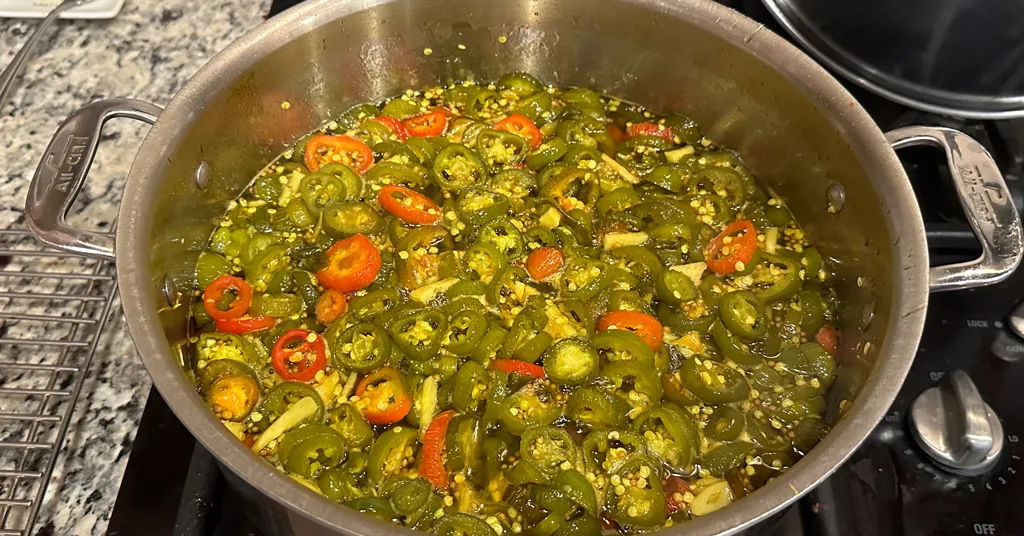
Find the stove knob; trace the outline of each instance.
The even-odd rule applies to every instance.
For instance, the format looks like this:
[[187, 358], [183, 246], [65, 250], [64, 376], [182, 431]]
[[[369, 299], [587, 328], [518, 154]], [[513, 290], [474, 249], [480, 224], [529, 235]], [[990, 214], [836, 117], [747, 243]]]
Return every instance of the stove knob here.
[[995, 464], [1003, 446], [1003, 430], [998, 417], [982, 399], [974, 383], [966, 373], [959, 369], [948, 373], [944, 382], [921, 393], [912, 405], [910, 415], [910, 426], [912, 434], [919, 445], [929, 456], [949, 471], [961, 474], [975, 474], [983, 472]]
[[1024, 338], [1024, 300], [1009, 314], [1008, 322], [1011, 329], [1019, 338]]

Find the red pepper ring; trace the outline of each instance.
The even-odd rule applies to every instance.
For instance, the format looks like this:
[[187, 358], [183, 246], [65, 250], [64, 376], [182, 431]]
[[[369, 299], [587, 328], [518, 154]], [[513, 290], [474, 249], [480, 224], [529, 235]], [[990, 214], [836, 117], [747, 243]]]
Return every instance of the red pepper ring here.
[[422, 454], [419, 469], [419, 474], [431, 482], [435, 488], [442, 489], [448, 487], [449, 481], [444, 459], [446, 434], [449, 422], [457, 413], [453, 410], [446, 410], [432, 420], [424, 432]]
[[653, 317], [642, 312], [627, 310], [616, 310], [602, 315], [597, 321], [597, 328], [600, 333], [611, 329], [620, 329], [630, 331], [639, 336], [653, 351], [657, 351], [663, 342], [664, 330], [660, 322]]
[[[203, 295], [203, 302], [206, 312], [215, 320], [227, 320], [242, 317], [248, 310], [251, 303], [253, 292], [252, 286], [242, 279], [228, 274], [224, 274], [218, 277], [205, 288]], [[226, 297], [226, 293], [232, 291], [235, 296], [225, 311], [219, 307]]]
[[359, 400], [354, 404], [370, 424], [383, 425], [395, 423], [406, 417], [412, 407], [412, 399], [408, 392], [401, 373], [393, 367], [385, 366], [365, 376], [357, 385], [355, 393]]
[[306, 329], [294, 329], [286, 332], [276, 341], [272, 353], [272, 364], [275, 371], [282, 379], [293, 381], [308, 382], [314, 379], [317, 373], [325, 368], [327, 363], [326, 354], [326, 345], [323, 338], [316, 333]]
[[344, 135], [317, 135], [309, 139], [306, 145], [304, 156], [306, 166], [312, 172], [329, 163], [342, 163], [358, 173], [362, 173], [369, 169], [374, 163], [373, 151], [363, 141]]
[[633, 137], [641, 135], [656, 136], [670, 142], [674, 142], [674, 134], [671, 129], [651, 122], [633, 123], [627, 127], [627, 133], [629, 137]]
[[535, 149], [540, 146], [543, 140], [543, 134], [530, 119], [521, 114], [512, 114], [494, 125], [495, 130], [510, 132], [524, 138], [529, 142], [531, 149]]
[[752, 223], [748, 220], [737, 220], [728, 225], [725, 229], [710, 242], [705, 253], [707, 267], [718, 275], [722, 275], [742, 270], [746, 264], [750, 262], [757, 248], [757, 233]]
[[338, 241], [326, 252], [326, 266], [316, 273], [318, 280], [324, 287], [344, 292], [352, 292], [366, 287], [375, 281], [382, 266], [382, 258], [376, 246], [365, 236], [361, 234], [357, 234]]
[[442, 108], [439, 108], [432, 111], [424, 113], [408, 118], [403, 121], [404, 126], [409, 136], [422, 138], [439, 136], [443, 134], [447, 126], [447, 121], [448, 111]]
[[398, 137], [399, 141], [405, 142], [408, 137], [408, 131], [402, 122], [390, 116], [379, 116], [374, 118], [374, 120], [387, 126], [392, 130], [394, 134]]
[[381, 190], [378, 196], [378, 203], [387, 211], [407, 223], [422, 225], [432, 225], [441, 219], [441, 210], [436, 203], [424, 195], [407, 187], [396, 185], [386, 185]]
[[276, 324], [276, 318], [267, 316], [243, 316], [235, 319], [218, 320], [214, 321], [215, 329], [220, 332], [239, 334], [244, 334], [271, 328]]
[[517, 373], [523, 376], [538, 378], [545, 378], [546, 374], [543, 367], [535, 364], [519, 360], [509, 359], [495, 359], [489, 362], [488, 368], [501, 371], [507, 374]]

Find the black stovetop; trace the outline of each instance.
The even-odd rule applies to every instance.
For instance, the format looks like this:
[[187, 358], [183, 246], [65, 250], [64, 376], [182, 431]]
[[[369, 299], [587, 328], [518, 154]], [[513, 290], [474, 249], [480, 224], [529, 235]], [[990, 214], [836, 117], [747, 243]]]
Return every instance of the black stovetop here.
[[[1024, 295], [1024, 270], [1019, 270], [1006, 283], [970, 291], [941, 293], [931, 296], [923, 338], [911, 372], [885, 419], [844, 466], [789, 511], [771, 534], [775, 536], [819, 535], [824, 536], [1024, 535], [1024, 473], [1024, 450], [1016, 440], [1024, 430], [1024, 407], [1016, 391], [1024, 385], [1024, 362], [995, 357], [994, 346], [1005, 356], [1024, 357], [1024, 341], [1014, 338], [1005, 325], [1006, 317]], [[227, 486], [212, 456], [197, 445], [154, 390], [144, 413], [108, 529], [111, 535], [186, 536], [263, 536], [244, 513], [238, 496]], [[996, 468], [978, 477], [955, 476], [938, 468], [923, 455], [910, 436], [905, 413], [916, 396], [955, 368], [968, 372], [985, 400], [1001, 418], [1006, 435], [1006, 448]], [[950, 186], [944, 156], [936, 150], [918, 147], [899, 152], [922, 207], [933, 266], [976, 257], [980, 251]], [[1024, 122], [963, 121], [908, 109], [852, 86], [848, 87], [884, 130], [912, 124], [949, 126], [964, 131], [982, 142], [998, 161], [1019, 209], [1024, 195]], [[784, 35], [759, 0], [720, 0]], [[298, 1], [274, 0], [271, 16]]]

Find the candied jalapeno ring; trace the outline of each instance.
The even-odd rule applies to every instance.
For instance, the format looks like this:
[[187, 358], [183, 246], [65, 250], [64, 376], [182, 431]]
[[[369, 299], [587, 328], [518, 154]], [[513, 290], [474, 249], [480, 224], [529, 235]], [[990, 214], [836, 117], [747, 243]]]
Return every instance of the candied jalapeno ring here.
[[560, 466], [566, 462], [575, 467], [578, 462], [578, 449], [573, 439], [564, 429], [549, 425], [529, 428], [523, 433], [520, 445], [520, 454], [523, 459], [536, 465], [548, 478], [552, 478], [562, 470]]
[[796, 294], [802, 288], [802, 282], [799, 276], [799, 263], [782, 256], [763, 253], [762, 260], [754, 269], [751, 274], [754, 281], [754, 286], [751, 290], [761, 301], [767, 304], [788, 298]]
[[301, 329], [293, 329], [282, 334], [275, 343], [272, 352], [272, 363], [275, 373], [285, 380], [308, 382], [314, 380], [317, 376], [327, 366], [327, 351], [326, 344], [322, 336], [309, 330]]
[[628, 245], [613, 249], [607, 254], [613, 261], [622, 265], [641, 281], [650, 283], [657, 280], [661, 275], [664, 269], [660, 259], [649, 248], [639, 245]]
[[395, 320], [388, 328], [394, 342], [405, 355], [416, 360], [422, 361], [436, 357], [448, 328], [448, 321], [443, 312], [438, 309], [424, 309], [404, 316]]
[[532, 307], [525, 307], [512, 321], [510, 329], [500, 353], [500, 357], [531, 363], [538, 361], [546, 350], [551, 344], [553, 340], [552, 336], [544, 330], [548, 322], [547, 315], [538, 309]]
[[567, 153], [568, 147], [565, 141], [560, 138], [552, 138], [543, 142], [524, 158], [524, 162], [529, 170], [538, 171], [548, 165], [557, 161]]
[[454, 377], [455, 386], [452, 392], [452, 405], [459, 411], [463, 413], [472, 413], [477, 412], [483, 408], [495, 385], [493, 376], [479, 363], [469, 360], [460, 367]]
[[201, 333], [196, 346], [197, 360], [201, 366], [202, 362], [208, 363], [223, 359], [231, 359], [251, 366], [255, 368], [260, 368], [266, 364], [250, 341], [238, 334], [228, 333]]
[[581, 445], [584, 467], [589, 472], [609, 475], [615, 473], [628, 461], [637, 456], [647, 456], [646, 447], [642, 438], [631, 432], [623, 430], [594, 430], [585, 437]]
[[620, 495], [618, 486], [610, 486], [606, 493], [605, 508], [608, 517], [621, 524], [629, 526], [654, 527], [663, 524], [667, 517], [664, 494], [656, 464], [651, 460], [642, 456], [635, 456], [618, 469], [612, 476], [618, 478], [624, 492]]
[[372, 443], [375, 438], [375, 432], [356, 407], [349, 403], [341, 403], [330, 410], [327, 414], [326, 424], [339, 433], [348, 445], [355, 449], [363, 449]]
[[700, 451], [700, 442], [697, 429], [690, 416], [686, 411], [672, 403], [662, 403], [641, 414], [634, 420], [631, 431], [644, 440], [648, 453], [660, 460], [676, 472], [689, 472]]
[[511, 433], [521, 435], [530, 427], [548, 425], [553, 423], [562, 416], [564, 395], [549, 381], [545, 379], [536, 379], [525, 385], [504, 400], [499, 417], [502, 426]]
[[467, 187], [460, 191], [455, 204], [457, 213], [462, 221], [475, 228], [497, 218], [504, 216], [508, 213], [510, 206], [508, 197], [500, 193], [477, 187]]
[[496, 85], [499, 92], [506, 93], [510, 96], [520, 98], [527, 96], [544, 89], [542, 83], [535, 77], [527, 73], [518, 71], [504, 75], [497, 81]]
[[617, 361], [605, 365], [598, 375], [596, 383], [629, 402], [632, 408], [630, 415], [637, 415], [660, 401], [663, 392], [660, 380], [654, 371], [645, 367], [639, 367], [628, 361]]
[[484, 314], [476, 310], [465, 309], [453, 315], [448, 325], [448, 329], [442, 340], [442, 345], [453, 354], [460, 357], [468, 357], [477, 346], [488, 330], [488, 323]]
[[770, 321], [768, 317], [767, 308], [754, 294], [748, 291], [734, 291], [724, 294], [719, 302], [719, 312], [723, 324], [728, 328], [730, 332], [748, 341], [760, 340], [766, 335]]
[[599, 367], [600, 358], [594, 346], [580, 339], [566, 338], [558, 341], [544, 352], [543, 356], [544, 368], [548, 378], [561, 385], [575, 386], [588, 382], [596, 373]]
[[528, 273], [518, 266], [508, 265], [495, 275], [491, 280], [488, 286], [486, 298], [490, 305], [497, 307], [503, 311], [509, 311], [515, 307], [521, 307], [528, 297], [526, 288], [532, 288], [525, 284], [530, 281]]
[[591, 299], [609, 284], [611, 275], [605, 263], [587, 257], [578, 256], [569, 258], [565, 265], [565, 269], [558, 276], [559, 285], [567, 297], [586, 301]]
[[[359, 322], [368, 321], [398, 305], [402, 300], [397, 291], [392, 288], [371, 291], [361, 296], [352, 297], [349, 302], [348, 313], [352, 320]], [[336, 352], [338, 350], [331, 348]]]
[[479, 419], [475, 415], [461, 414], [454, 417], [447, 428], [445, 436], [445, 452], [447, 456], [446, 468], [451, 472], [464, 474], [471, 478], [478, 472], [482, 471], [484, 462], [483, 443], [484, 430]]
[[718, 477], [722, 477], [731, 469], [736, 468], [741, 466], [747, 457], [755, 453], [756, 448], [753, 444], [742, 441], [735, 441], [737, 442], [725, 443], [719, 446], [702, 456], [701, 465], [713, 476]]
[[416, 430], [409, 427], [397, 426], [387, 430], [380, 435], [371, 447], [368, 454], [367, 476], [371, 484], [378, 485], [383, 482], [385, 478], [410, 466], [416, 459], [408, 454], [408, 450], [414, 450], [418, 442]]
[[359, 234], [370, 236], [378, 236], [385, 230], [385, 219], [377, 210], [367, 203], [346, 201], [339, 201], [326, 206], [321, 213], [323, 229], [328, 236], [339, 239]]
[[257, 430], [263, 431], [273, 422], [290, 408], [295, 403], [305, 398], [310, 398], [316, 403], [317, 411], [300, 423], [314, 424], [323, 422], [325, 411], [322, 399], [313, 387], [307, 384], [293, 381], [284, 381], [271, 388], [261, 400], [255, 412], [261, 414], [258, 420], [253, 415], [252, 420]]
[[668, 269], [663, 271], [656, 281], [655, 289], [659, 300], [664, 303], [674, 306], [678, 306], [697, 297], [697, 288], [692, 279], [687, 275], [681, 271]]
[[483, 161], [493, 171], [512, 166], [522, 161], [530, 150], [530, 142], [520, 135], [506, 131], [489, 129], [481, 132], [476, 139], [476, 151]]
[[572, 392], [569, 396], [566, 411], [568, 417], [580, 424], [589, 426], [593, 429], [625, 429], [629, 423], [627, 415], [631, 409], [629, 403], [617, 395], [594, 386], [583, 386]]
[[515, 260], [524, 255], [526, 250], [524, 237], [510, 218], [498, 217], [483, 224], [477, 234], [477, 243], [491, 246], [497, 249], [507, 260]]
[[590, 341], [606, 362], [627, 361], [635, 361], [639, 366], [654, 365], [654, 354], [651, 349], [642, 338], [630, 331], [617, 329], [604, 331], [594, 336]]
[[711, 332], [712, 338], [723, 355], [734, 362], [742, 365], [751, 366], [759, 364], [762, 360], [760, 356], [748, 345], [746, 341], [736, 336], [721, 322], [715, 322], [711, 328]]
[[509, 331], [503, 327], [489, 323], [488, 330], [474, 349], [470, 355], [471, 359], [486, 366], [494, 359], [496, 359], [503, 345]]
[[706, 358], [702, 358], [695, 355], [687, 359], [681, 368], [682, 384], [699, 399], [710, 404], [722, 404], [741, 401], [747, 399], [749, 392], [749, 386], [744, 376], [738, 371]]
[[305, 176], [301, 181], [299, 188], [299, 194], [307, 209], [314, 214], [320, 214], [323, 208], [337, 201], [347, 199], [347, 188], [344, 182], [333, 174], [318, 171]]
[[457, 191], [469, 186], [480, 184], [488, 178], [487, 166], [474, 151], [461, 144], [452, 144], [440, 150], [434, 160], [433, 169], [438, 185], [445, 189]]
[[341, 435], [328, 426], [316, 424], [292, 430], [282, 438], [278, 451], [279, 459], [283, 459], [285, 469], [291, 473], [307, 478], [311, 478], [321, 470], [333, 467], [344, 461], [347, 455], [347, 451], [345, 442]]
[[712, 439], [718, 441], [733, 441], [737, 439], [743, 431], [745, 427], [745, 422], [744, 417], [741, 411], [732, 406], [726, 405], [722, 405], [715, 408], [704, 429], [706, 435]]
[[491, 536], [494, 532], [490, 525], [479, 517], [466, 513], [448, 513], [438, 520], [434, 528], [434, 534], [437, 536]]
[[520, 99], [519, 106], [515, 109], [516, 113], [521, 114], [529, 119], [539, 126], [549, 125], [554, 116], [555, 105], [551, 94], [542, 89]]
[[333, 356], [336, 363], [341, 369], [363, 372], [371, 371], [382, 365], [390, 357], [392, 341], [383, 328], [371, 322], [363, 322], [352, 326], [344, 330], [333, 346]]
[[512, 168], [501, 170], [485, 181], [484, 185], [489, 190], [504, 195], [513, 201], [514, 206], [522, 206], [525, 198], [537, 190], [538, 184], [537, 176], [531, 171], [524, 169]]

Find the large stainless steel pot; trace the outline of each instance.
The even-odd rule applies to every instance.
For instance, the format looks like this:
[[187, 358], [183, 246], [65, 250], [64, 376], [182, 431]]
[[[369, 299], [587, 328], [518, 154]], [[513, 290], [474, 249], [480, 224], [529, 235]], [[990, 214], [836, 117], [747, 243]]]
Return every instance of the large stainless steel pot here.
[[[182, 369], [182, 353], [194, 261], [228, 201], [237, 196], [262, 165], [299, 137], [358, 102], [379, 99], [406, 87], [433, 84], [472, 74], [483, 79], [522, 69], [558, 85], [585, 85], [665, 111], [681, 110], [700, 122], [709, 137], [737, 149], [755, 171], [783, 197], [826, 253], [835, 260], [844, 334], [840, 377], [830, 401], [832, 418], [841, 400], [854, 397], [834, 429], [803, 461], [762, 489], [720, 511], [665, 532], [692, 535], [728, 534], [771, 516], [829, 475], [865, 438], [892, 402], [916, 352], [930, 291], [954, 289], [997, 282], [1017, 266], [1021, 257], [1021, 228], [1006, 187], [988, 153], [972, 139], [949, 129], [911, 127], [884, 135], [845, 89], [808, 57], [756, 23], [724, 7], [705, 0], [363, 0], [351, 1], [313, 0], [263, 24], [213, 58], [164, 109], [131, 99], [102, 101], [85, 106], [60, 128], [32, 182], [26, 213], [37, 237], [59, 248], [114, 259], [115, 239], [69, 227], [63, 218], [86, 177], [104, 120], [122, 115], [154, 124], [136, 158], [124, 192], [116, 241], [116, 258], [124, 311], [139, 352], [161, 394], [192, 433], [234, 474], [291, 511], [292, 520], [349, 534], [398, 534], [406, 531], [333, 504], [270, 467], [231, 436], [205, 406]], [[976, 262], [929, 269], [923, 223], [909, 183], [892, 148], [916, 144], [934, 144], [947, 151], [953, 181], [985, 253]]]

